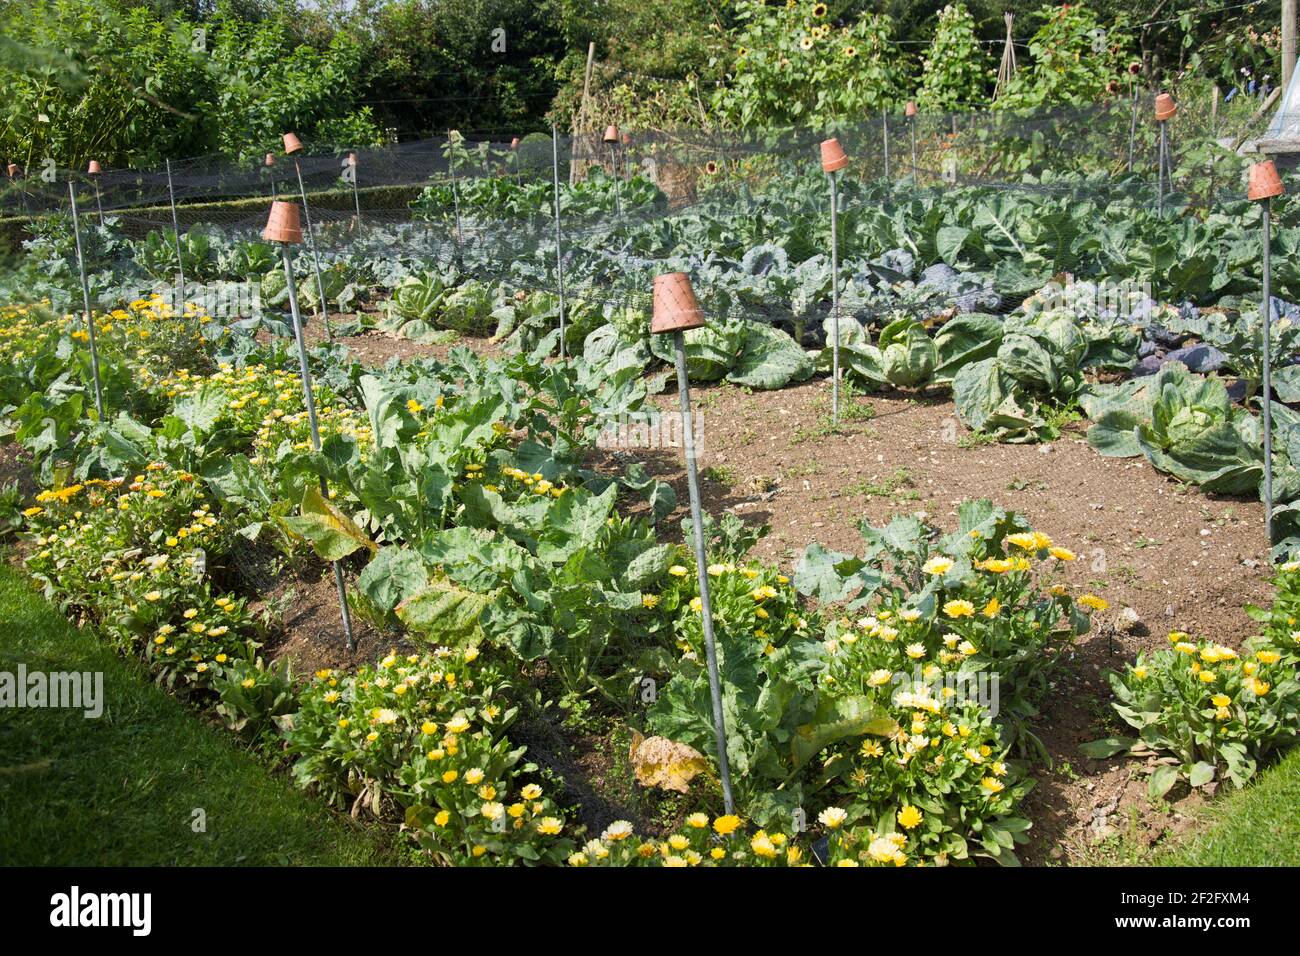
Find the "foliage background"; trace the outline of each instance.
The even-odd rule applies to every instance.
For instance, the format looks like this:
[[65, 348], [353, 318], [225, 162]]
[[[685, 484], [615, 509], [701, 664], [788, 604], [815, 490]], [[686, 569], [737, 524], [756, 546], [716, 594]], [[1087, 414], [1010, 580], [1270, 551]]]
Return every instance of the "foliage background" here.
[[[314, 148], [361, 146], [458, 130], [503, 138], [574, 122], [581, 101], [587, 45], [595, 43], [596, 60], [586, 128], [612, 120], [631, 126], [718, 128], [850, 120], [915, 97], [928, 109], [987, 109], [1004, 33], [1003, 10], [1015, 12], [1021, 74], [1002, 106], [1033, 107], [1095, 101], [1128, 61], [1143, 63], [1143, 85], [1219, 82], [1227, 90], [1248, 68], [1256, 78], [1280, 73], [1276, 4], [1259, 2], [1210, 7], [1187, 0], [1158, 0], [1140, 12], [1118, 0], [1055, 7], [1036, 0], [964, 0], [943, 19], [944, 0], [627, 0], [315, 0], [310, 6], [292, 0], [0, 0], [0, 158], [30, 168], [50, 156], [61, 166], [81, 167], [90, 157], [115, 167], [214, 153], [245, 159], [275, 145], [281, 132], [292, 127]], [[1095, 28], [1106, 30], [1103, 50], [1093, 50]], [[496, 27], [504, 28], [505, 50], [493, 48]]]

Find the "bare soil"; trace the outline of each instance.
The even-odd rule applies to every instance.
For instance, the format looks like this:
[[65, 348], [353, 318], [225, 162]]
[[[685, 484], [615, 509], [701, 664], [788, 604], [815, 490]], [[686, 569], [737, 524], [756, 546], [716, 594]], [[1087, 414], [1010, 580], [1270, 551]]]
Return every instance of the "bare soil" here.
[[[881, 524], [894, 514], [921, 511], [942, 526], [953, 526], [960, 501], [985, 497], [1026, 517], [1033, 526], [1080, 556], [1059, 572], [1074, 588], [1104, 596], [1111, 610], [1096, 614], [1093, 630], [1068, 651], [1034, 729], [1051, 755], [1051, 765], [1029, 767], [1037, 783], [1025, 807], [1034, 824], [1021, 858], [1034, 865], [1107, 861], [1106, 850], [1118, 840], [1140, 849], [1152, 847], [1187, 828], [1202, 797], [1177, 787], [1166, 801], [1149, 801], [1142, 766], [1127, 759], [1091, 760], [1079, 754], [1078, 744], [1123, 731], [1112, 713], [1105, 673], [1131, 659], [1138, 649], [1160, 647], [1172, 628], [1237, 647], [1254, 629], [1242, 606], [1269, 602], [1267, 550], [1260, 502], [1208, 496], [1156, 472], [1145, 460], [1104, 458], [1085, 444], [1083, 424], [1067, 427], [1060, 439], [1040, 446], [973, 443], [946, 394], [883, 393], [844, 401], [840, 428], [829, 428], [830, 383], [820, 380], [770, 393], [753, 393], [728, 385], [693, 388], [694, 412], [701, 420], [702, 499], [708, 512], [733, 511], [748, 522], [769, 524], [772, 532], [756, 546], [755, 556], [791, 571], [808, 543], [859, 554], [858, 520]], [[644, 811], [645, 796], [623, 782], [627, 762], [619, 725], [575, 732], [535, 720], [518, 728], [539, 762], [558, 773], [594, 829], [622, 816], [653, 827], [655, 818], [674, 816], [673, 806]], [[285, 598], [286, 634], [271, 653], [291, 659], [297, 673], [366, 662], [401, 641], [358, 621], [359, 649], [351, 654], [344, 650], [333, 579], [327, 571], [312, 580], [280, 581], [271, 596]], [[625, 449], [596, 451], [593, 466], [620, 471], [632, 459], [675, 487], [680, 507], [661, 528], [674, 536], [689, 501], [681, 449]], [[446, 349], [370, 333], [341, 340], [366, 364], [383, 364], [390, 356], [445, 355]], [[655, 398], [665, 413], [677, 414], [677, 397], [667, 394]], [[1136, 611], [1139, 624], [1126, 627], [1115, 618], [1124, 607]], [[477, 352], [489, 349], [483, 340], [464, 339]]]

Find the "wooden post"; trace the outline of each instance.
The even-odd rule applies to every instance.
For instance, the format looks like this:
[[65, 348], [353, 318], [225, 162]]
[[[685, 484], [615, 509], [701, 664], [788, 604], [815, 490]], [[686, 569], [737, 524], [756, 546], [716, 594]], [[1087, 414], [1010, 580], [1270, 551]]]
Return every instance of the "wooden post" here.
[[1281, 71], [1281, 87], [1284, 92], [1287, 88], [1294, 72], [1297, 56], [1297, 11], [1296, 0], [1282, 0], [1281, 9], [1282, 58]]

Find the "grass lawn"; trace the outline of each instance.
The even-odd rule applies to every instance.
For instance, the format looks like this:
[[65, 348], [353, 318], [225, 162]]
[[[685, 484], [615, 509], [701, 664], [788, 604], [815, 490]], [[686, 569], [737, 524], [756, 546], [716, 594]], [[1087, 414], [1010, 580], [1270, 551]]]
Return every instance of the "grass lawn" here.
[[1277, 764], [1264, 771], [1244, 790], [1225, 794], [1203, 811], [1201, 823], [1205, 828], [1201, 833], [1158, 855], [1153, 862], [1159, 865], [1188, 866], [1300, 866], [1300, 767], [1300, 747], [1295, 747]]
[[[87, 719], [80, 710], [0, 708], [0, 865], [359, 865], [395, 863], [396, 855], [374, 831], [365, 831], [294, 788], [287, 775], [273, 773], [233, 737], [209, 725], [149, 681], [146, 671], [101, 646], [91, 634], [76, 629], [29, 588], [22, 575], [0, 563], [0, 671], [15, 674], [20, 663], [29, 671], [103, 671], [104, 711], [98, 719]], [[206, 832], [194, 832], [195, 809], [206, 814]]]

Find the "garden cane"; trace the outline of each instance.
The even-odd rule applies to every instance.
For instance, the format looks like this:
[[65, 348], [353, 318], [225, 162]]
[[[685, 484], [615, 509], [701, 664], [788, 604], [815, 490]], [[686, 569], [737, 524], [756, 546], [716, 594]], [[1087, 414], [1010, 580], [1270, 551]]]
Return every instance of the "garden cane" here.
[[[280, 244], [283, 266], [287, 282], [289, 302], [298, 354], [301, 376], [313, 450], [319, 454], [321, 445], [310, 373], [305, 345], [289, 246], [300, 243], [303, 237], [297, 207], [291, 203], [274, 201], [267, 224], [262, 234], [264, 240]], [[355, 644], [341, 563], [337, 560], [332, 562], [347, 650], [355, 650]], [[320, 480], [320, 492], [326, 501], [329, 496], [327, 484], [323, 476]]]
[[848, 165], [848, 158], [837, 139], [831, 138], [821, 143], [821, 156], [822, 166], [830, 185], [831, 216], [832, 304], [832, 377], [833, 381], [832, 398], [832, 424], [838, 426], [840, 376], [839, 352], [840, 348], [839, 307], [838, 240], [838, 201], [836, 173]]
[[186, 287], [177, 210], [169, 158], [166, 162], [166, 171], [170, 205], [173, 222], [175, 250], [178, 258], [179, 288], [178, 312], [183, 315], [185, 310]]
[[102, 171], [99, 161], [91, 160], [88, 165], [87, 174], [94, 186], [99, 224], [102, 228], [105, 223], [100, 189], [98, 179]]
[[1264, 437], [1264, 495], [1266, 531], [1270, 548], [1273, 542], [1272, 528], [1273, 498], [1272, 482], [1271, 369], [1271, 202], [1274, 197], [1282, 195], [1284, 191], [1279, 175], [1273, 162], [1266, 160], [1249, 167], [1248, 200], [1262, 203], [1262, 303], [1261, 308], [1262, 330], [1262, 406]]
[[273, 153], [269, 152], [265, 154], [264, 167], [269, 172], [271, 197], [274, 199], [278, 199], [278, 190], [274, 167], [275, 163], [275, 158]]
[[320, 308], [328, 340], [332, 343], [333, 339], [316, 240], [305, 189], [305, 184], [298, 155], [303, 149], [302, 143], [294, 133], [286, 133], [283, 137], [284, 150], [287, 155], [292, 156], [300, 188], [303, 216], [305, 220], [306, 234], [310, 249], [320, 302]]
[[613, 178], [616, 212], [616, 217], [621, 219], [622, 215], [621, 208], [620, 181], [619, 181], [616, 146], [619, 141], [619, 134], [616, 125], [609, 125], [606, 130], [603, 137], [604, 141], [608, 145], [611, 159], [611, 173]]
[[687, 275], [679, 272], [660, 274], [654, 280], [652, 334], [672, 333], [680, 398], [684, 442], [703, 630], [719, 769], [725, 809], [729, 815], [734, 812], [724, 715], [712, 616], [706, 554], [684, 344], [684, 331], [704, 327], [706, 323]]
[[105, 421], [105, 409], [97, 353], [95, 324], [92, 316], [88, 281], [84, 261], [79, 225], [79, 218], [73, 182], [69, 179], [69, 195], [74, 227], [75, 245], [84, 305], [92, 374], [97, 412], [101, 422]]
[[566, 355], [565, 335], [566, 314], [563, 269], [563, 258], [558, 155], [558, 129], [553, 125], [552, 130], [553, 176], [553, 184], [556, 254], [556, 269], [559, 306], [559, 354], [562, 362]]

